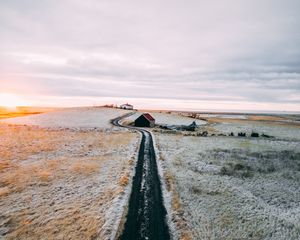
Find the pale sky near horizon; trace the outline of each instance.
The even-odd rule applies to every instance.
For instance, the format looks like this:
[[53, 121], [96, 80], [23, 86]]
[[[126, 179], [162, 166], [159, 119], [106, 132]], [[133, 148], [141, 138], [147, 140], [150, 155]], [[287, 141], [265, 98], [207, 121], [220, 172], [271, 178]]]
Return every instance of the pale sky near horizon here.
[[115, 1], [111, 0], [23, 0], [1, 0], [0, 5], [0, 98], [6, 94], [17, 95], [21, 103], [32, 105], [57, 106], [74, 106], [129, 102], [140, 108], [194, 109], [245, 110], [300, 111], [300, 0], [188, 0], [162, 0], [158, 1], [132, 0]]

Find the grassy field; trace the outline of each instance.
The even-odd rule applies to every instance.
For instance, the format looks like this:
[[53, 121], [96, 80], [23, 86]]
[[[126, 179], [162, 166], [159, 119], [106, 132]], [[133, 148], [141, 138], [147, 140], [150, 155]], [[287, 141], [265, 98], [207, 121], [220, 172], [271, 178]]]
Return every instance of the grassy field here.
[[0, 124], [0, 238], [11, 239], [63, 239], [67, 238], [78, 239], [110, 238], [122, 216], [123, 208], [126, 203], [135, 161], [135, 155], [138, 138], [135, 134], [128, 132], [110, 132], [98, 130], [97, 131], [57, 129], [48, 130], [34, 126]]
[[[166, 191], [164, 196], [169, 196], [166, 202], [175, 230], [175, 238], [186, 239], [274, 239], [282, 240], [287, 239], [299, 239], [300, 235], [300, 149], [300, 127], [293, 123], [289, 124], [278, 125], [273, 122], [264, 123], [268, 119], [258, 117], [256, 122], [253, 116], [251, 121], [236, 120], [220, 118], [218, 120], [199, 127], [198, 132], [208, 131], [208, 137], [200, 137], [197, 133], [175, 132], [156, 130], [155, 134], [159, 158], [162, 169]], [[275, 136], [271, 138], [260, 137], [252, 139], [249, 135], [253, 130]], [[249, 137], [237, 137], [238, 131], [246, 131]], [[279, 121], [275, 118], [268, 117], [269, 121]], [[234, 136], [229, 136], [229, 132], [234, 132]]]
[[10, 108], [0, 107], [0, 120], [2, 119], [18, 117], [25, 116], [33, 114], [38, 114], [47, 112], [55, 110], [54, 108], [47, 108], [29, 107], [22, 107]]

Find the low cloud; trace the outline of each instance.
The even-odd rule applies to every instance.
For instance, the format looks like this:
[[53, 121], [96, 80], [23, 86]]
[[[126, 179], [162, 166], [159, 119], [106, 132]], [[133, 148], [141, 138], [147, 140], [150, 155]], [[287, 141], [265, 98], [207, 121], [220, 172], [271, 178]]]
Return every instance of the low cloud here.
[[44, 96], [50, 98], [75, 98], [74, 105], [81, 105], [80, 98], [88, 99], [91, 103], [105, 98], [124, 99], [164, 99], [171, 102], [185, 101], [212, 105], [228, 107], [234, 103], [240, 106], [254, 106], [261, 104], [279, 110], [300, 110], [300, 33], [299, 1], [294, 0], [282, 1], [259, 0], [238, 2], [230, 0], [224, 1], [191, 1], [187, 2], [177, 1], [124, 1], [120, 2], [102, 1], [23, 1], [5, 0], [0, 3], [0, 54], [0, 82], [1, 92], [12, 92], [25, 95], [37, 95], [37, 103]]

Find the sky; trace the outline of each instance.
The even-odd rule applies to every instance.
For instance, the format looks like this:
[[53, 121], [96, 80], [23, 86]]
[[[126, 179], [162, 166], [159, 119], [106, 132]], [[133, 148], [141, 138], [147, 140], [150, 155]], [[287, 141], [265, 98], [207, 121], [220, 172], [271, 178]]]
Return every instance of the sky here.
[[99, 105], [105, 103], [119, 104], [129, 102], [140, 108], [195, 110], [225, 110], [292, 111], [300, 111], [300, 0], [179, 0], [84, 0], [0, 0], [0, 100], [11, 94], [22, 105], [53, 106], [70, 106]]

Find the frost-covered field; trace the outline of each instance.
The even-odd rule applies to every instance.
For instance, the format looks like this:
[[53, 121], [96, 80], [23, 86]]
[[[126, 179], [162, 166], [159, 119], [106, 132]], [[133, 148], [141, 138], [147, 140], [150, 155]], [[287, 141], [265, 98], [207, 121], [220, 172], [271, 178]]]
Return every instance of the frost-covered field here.
[[[156, 112], [149, 112], [155, 119], [155, 123], [165, 125], [163, 124], [174, 125], [188, 125], [195, 121], [197, 125], [202, 125], [206, 123], [205, 121], [192, 119], [185, 116], [180, 115], [176, 113], [172, 113], [160, 112], [162, 113]], [[127, 120], [124, 120], [128, 123], [134, 122], [134, 120], [140, 116], [144, 112], [136, 112], [136, 113], [125, 119]]]
[[250, 122], [242, 123], [244, 122], [236, 123], [230, 123], [224, 122], [226, 123], [215, 124], [214, 127], [216, 130], [222, 133], [228, 134], [232, 131], [236, 136], [238, 132], [244, 132], [248, 134], [249, 135], [252, 131], [256, 132], [260, 134], [265, 134], [273, 136], [277, 138], [284, 139], [291, 139], [300, 140], [300, 127], [295, 126], [281, 125], [263, 124], [258, 122], [254, 122], [248, 123]]
[[[73, 109], [69, 110], [13, 119], [8, 121], [25, 125], [13, 125], [5, 123], [0, 123], [0, 238], [11, 239], [112, 239], [117, 232], [118, 224], [121, 220], [129, 195], [131, 180], [133, 175], [139, 138], [137, 134], [123, 130], [110, 129], [109, 119], [121, 115], [126, 111], [107, 109], [89, 109]], [[36, 126], [38, 124], [43, 127]]]
[[263, 138], [245, 138], [216, 136], [208, 137], [185, 136], [181, 134], [171, 134], [155, 133], [157, 148], [159, 152], [160, 164], [163, 170], [165, 185], [170, 195], [171, 217], [177, 229], [175, 236], [179, 238], [196, 239], [300, 239], [300, 141], [299, 127], [293, 126], [280, 126], [258, 123], [253, 126], [232, 123], [224, 124], [220, 123], [211, 125], [221, 132], [235, 132], [247, 129], [266, 133], [280, 138], [269, 139]]
[[86, 107], [84, 108], [75, 108], [65, 109], [58, 111], [40, 114], [14, 118], [2, 120], [0, 122], [3, 122], [11, 124], [17, 124], [36, 125], [41, 127], [50, 128], [70, 128], [74, 129], [79, 128], [100, 128], [104, 129], [111, 128], [110, 120], [126, 113], [129, 111], [118, 109], [95, 107]]

